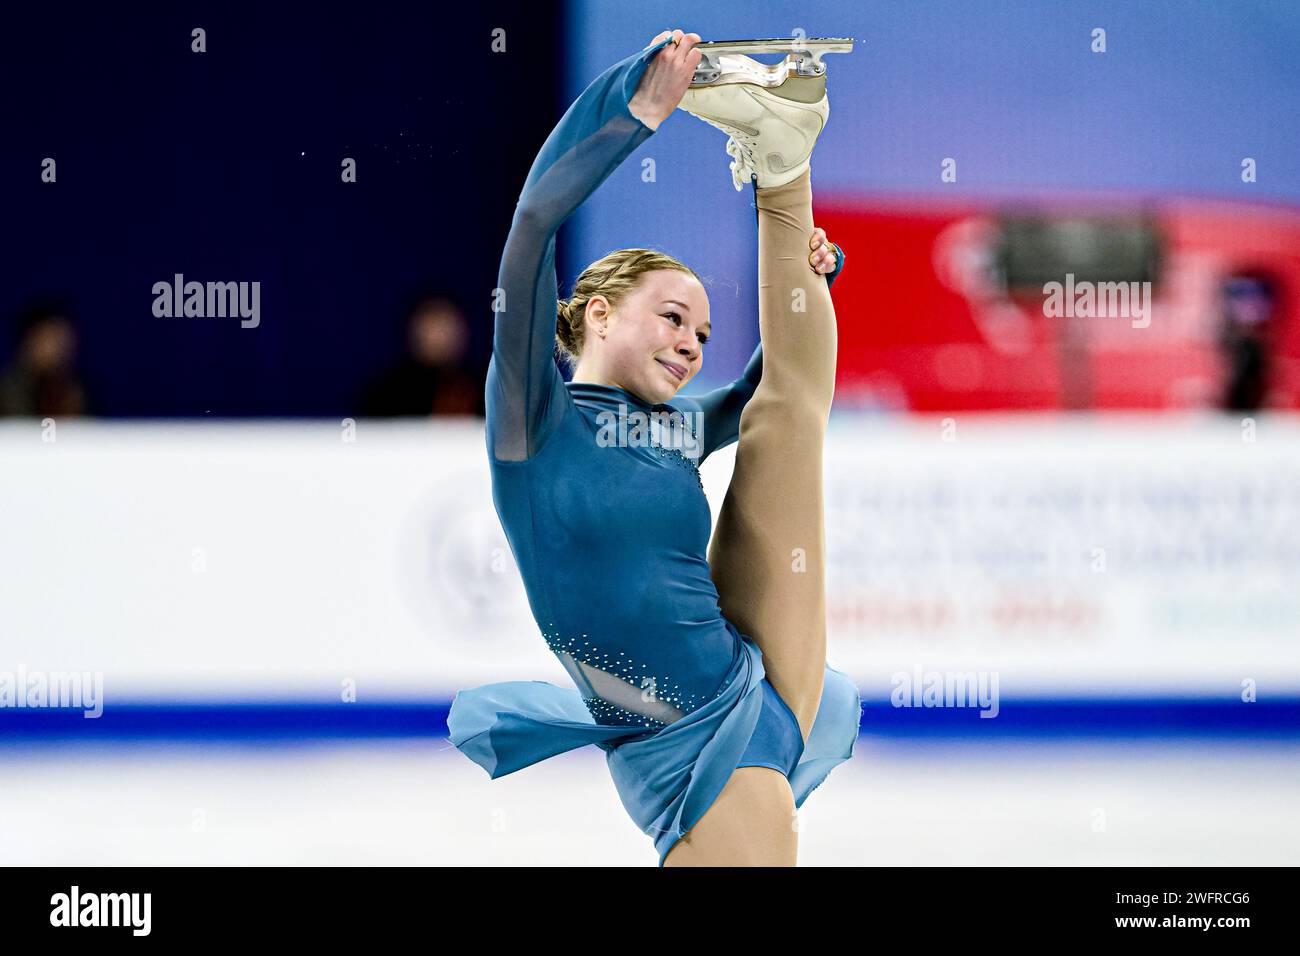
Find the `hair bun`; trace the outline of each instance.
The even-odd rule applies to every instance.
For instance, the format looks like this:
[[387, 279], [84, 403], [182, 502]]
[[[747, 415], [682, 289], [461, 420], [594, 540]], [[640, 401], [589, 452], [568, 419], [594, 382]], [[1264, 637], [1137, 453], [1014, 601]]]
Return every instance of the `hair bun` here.
[[557, 314], [556, 331], [559, 342], [566, 349], [572, 348], [573, 340], [570, 314], [571, 312], [571, 303], [565, 300], [557, 300]]

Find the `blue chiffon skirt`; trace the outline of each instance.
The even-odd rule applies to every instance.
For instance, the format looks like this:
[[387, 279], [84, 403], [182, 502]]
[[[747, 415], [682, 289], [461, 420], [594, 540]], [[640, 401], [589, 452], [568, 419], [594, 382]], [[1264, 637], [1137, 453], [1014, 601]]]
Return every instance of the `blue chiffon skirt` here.
[[[671, 847], [697, 823], [716, 799], [747, 750], [757, 726], [764, 699], [764, 670], [759, 646], [730, 626], [742, 645], [721, 695], [656, 732], [639, 726], [596, 724], [578, 691], [539, 681], [500, 682], [456, 693], [448, 719], [451, 743], [495, 778], [591, 743], [605, 751], [610, 772], [623, 805], [638, 827], [653, 838], [661, 866]], [[837, 765], [851, 758], [860, 726], [861, 700], [855, 684], [842, 672], [827, 665], [820, 707], [809, 736], [789, 780], [797, 808]]]

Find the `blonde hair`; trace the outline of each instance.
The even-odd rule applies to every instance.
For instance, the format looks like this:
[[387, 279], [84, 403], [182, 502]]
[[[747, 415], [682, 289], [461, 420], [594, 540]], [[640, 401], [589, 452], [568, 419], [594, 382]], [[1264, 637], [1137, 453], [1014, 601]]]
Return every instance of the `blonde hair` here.
[[557, 300], [557, 320], [556, 341], [562, 359], [571, 370], [576, 366], [584, 344], [586, 306], [594, 295], [604, 296], [615, 307], [637, 284], [646, 273], [659, 270], [672, 270], [688, 274], [703, 282], [691, 268], [668, 254], [646, 248], [630, 248], [613, 251], [591, 264], [579, 275], [570, 298]]

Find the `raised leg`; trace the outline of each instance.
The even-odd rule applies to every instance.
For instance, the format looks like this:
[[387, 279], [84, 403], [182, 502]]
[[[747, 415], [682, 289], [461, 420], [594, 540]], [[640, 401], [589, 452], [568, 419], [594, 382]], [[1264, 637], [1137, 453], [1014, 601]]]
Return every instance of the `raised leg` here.
[[759, 240], [759, 317], [764, 356], [761, 382], [742, 414], [734, 473], [710, 544], [709, 561], [723, 613], [761, 648], [768, 679], [794, 712], [806, 741], [820, 703], [826, 663], [825, 554], [823, 487], [823, 445], [834, 389], [837, 335], [835, 315], [827, 283], [809, 264], [809, 239], [813, 230], [810, 176], [807, 171], [786, 186], [756, 190]]

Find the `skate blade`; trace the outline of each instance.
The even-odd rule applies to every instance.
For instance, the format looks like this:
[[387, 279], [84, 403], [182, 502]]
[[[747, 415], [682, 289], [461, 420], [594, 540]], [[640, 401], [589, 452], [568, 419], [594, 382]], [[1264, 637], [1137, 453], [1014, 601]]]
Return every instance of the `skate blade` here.
[[745, 68], [745, 76], [735, 78], [730, 82], [746, 82], [771, 87], [779, 86], [789, 76], [819, 77], [825, 75], [826, 68], [821, 58], [826, 53], [851, 53], [855, 40], [851, 38], [788, 38], [712, 41], [700, 42], [693, 47], [702, 54], [690, 87], [710, 86], [723, 76], [726, 66], [720, 57], [742, 54], [787, 53], [785, 61], [775, 64], [756, 63]]

